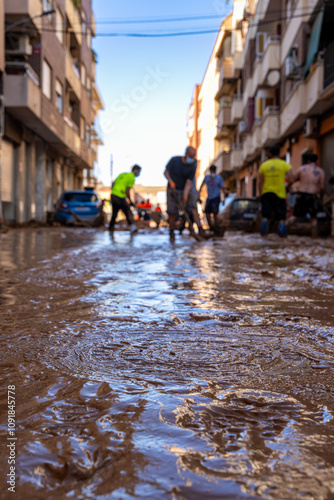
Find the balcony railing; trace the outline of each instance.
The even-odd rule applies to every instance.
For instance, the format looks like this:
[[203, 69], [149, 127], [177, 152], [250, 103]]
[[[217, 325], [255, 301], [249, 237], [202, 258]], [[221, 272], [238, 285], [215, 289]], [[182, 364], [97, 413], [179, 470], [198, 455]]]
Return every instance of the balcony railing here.
[[237, 123], [238, 121], [242, 119], [243, 113], [243, 108], [242, 95], [237, 95], [237, 94], [233, 96], [231, 111], [231, 120], [233, 123]]
[[[41, 116], [41, 96], [40, 81], [38, 76], [27, 62], [7, 62], [5, 67], [4, 86], [6, 89], [6, 99], [5, 104], [7, 108], [11, 108], [11, 113], [15, 115], [23, 123], [29, 127], [31, 119], [30, 113], [40, 118]], [[21, 108], [25, 108], [26, 112], [21, 114]]]
[[219, 110], [218, 117], [218, 128], [217, 133], [220, 133], [224, 127], [228, 126], [232, 124], [231, 117], [231, 106], [224, 106]]
[[25, 62], [19, 62], [6, 62], [6, 74], [13, 75], [22, 75], [24, 74], [34, 82], [36, 86], [40, 86], [40, 80], [38, 76], [29, 64]]

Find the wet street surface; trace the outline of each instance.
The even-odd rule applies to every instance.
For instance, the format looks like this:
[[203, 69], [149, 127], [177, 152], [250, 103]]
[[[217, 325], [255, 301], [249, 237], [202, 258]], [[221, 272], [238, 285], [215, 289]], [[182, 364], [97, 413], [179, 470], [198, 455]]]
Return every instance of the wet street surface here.
[[[140, 233], [131, 238], [128, 231], [116, 232], [114, 238], [104, 230], [52, 228], [15, 230], [0, 235], [1, 391], [1, 498], [34, 499], [208, 499], [334, 499], [334, 241], [290, 236], [282, 241], [274, 234], [263, 240], [259, 236], [228, 232], [223, 239], [199, 243], [181, 235], [172, 246], [165, 230]], [[16, 414], [15, 445], [16, 486], [15, 495], [7, 490], [8, 458], [7, 387], [15, 387]]]

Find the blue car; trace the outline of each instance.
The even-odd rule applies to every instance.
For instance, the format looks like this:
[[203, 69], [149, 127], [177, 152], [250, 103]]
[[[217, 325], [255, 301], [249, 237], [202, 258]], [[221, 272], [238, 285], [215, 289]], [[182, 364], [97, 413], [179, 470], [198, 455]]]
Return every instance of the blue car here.
[[64, 192], [56, 204], [54, 218], [55, 221], [63, 224], [73, 224], [81, 221], [90, 223], [93, 223], [100, 213], [101, 204], [96, 193], [90, 188], [86, 188], [84, 191], [74, 190]]

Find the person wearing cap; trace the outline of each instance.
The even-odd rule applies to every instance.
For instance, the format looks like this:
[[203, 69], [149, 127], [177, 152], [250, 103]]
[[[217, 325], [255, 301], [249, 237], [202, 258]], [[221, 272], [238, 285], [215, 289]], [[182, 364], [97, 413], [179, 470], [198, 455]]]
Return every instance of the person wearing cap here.
[[170, 159], [166, 166], [164, 174], [168, 181], [167, 192], [167, 212], [169, 217], [170, 235], [170, 240], [174, 242], [175, 238], [174, 232], [176, 219], [181, 207], [192, 215], [196, 224], [197, 224], [200, 236], [204, 236], [205, 233], [202, 227], [197, 208], [197, 198], [193, 193], [192, 186], [194, 181], [197, 166], [196, 155], [196, 150], [189, 145], [186, 149], [184, 156], [175, 156]]
[[[224, 181], [222, 177], [216, 173], [217, 169], [216, 165], [211, 165], [209, 169], [209, 173], [204, 178], [199, 190], [199, 196], [204, 184], [207, 188], [207, 198], [205, 207], [204, 212], [206, 216], [207, 222], [211, 230], [212, 229], [219, 224], [217, 219], [221, 197], [221, 193], [225, 194], [225, 186]], [[213, 215], [213, 222], [211, 216], [211, 215]]]
[[119, 210], [123, 212], [126, 218], [131, 233], [137, 232], [137, 228], [134, 223], [134, 219], [130, 207], [135, 205], [131, 198], [131, 190], [135, 182], [135, 178], [139, 176], [142, 168], [139, 165], [135, 164], [132, 168], [131, 172], [127, 173], [121, 173], [115, 180], [112, 185], [111, 197], [112, 209], [112, 217], [109, 226], [109, 230], [113, 231], [116, 220]]

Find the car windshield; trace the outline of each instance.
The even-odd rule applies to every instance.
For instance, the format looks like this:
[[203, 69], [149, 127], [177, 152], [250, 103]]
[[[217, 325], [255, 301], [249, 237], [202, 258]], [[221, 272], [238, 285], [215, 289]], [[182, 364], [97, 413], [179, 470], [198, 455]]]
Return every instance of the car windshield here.
[[236, 200], [233, 205], [233, 210], [238, 210], [243, 211], [251, 209], [253, 210], [257, 210], [258, 208], [258, 202], [255, 200], [244, 200], [240, 199], [242, 200]]
[[97, 198], [96, 194], [85, 192], [81, 193], [65, 193], [64, 196], [64, 201], [71, 202], [81, 202], [79, 203], [96, 202]]

